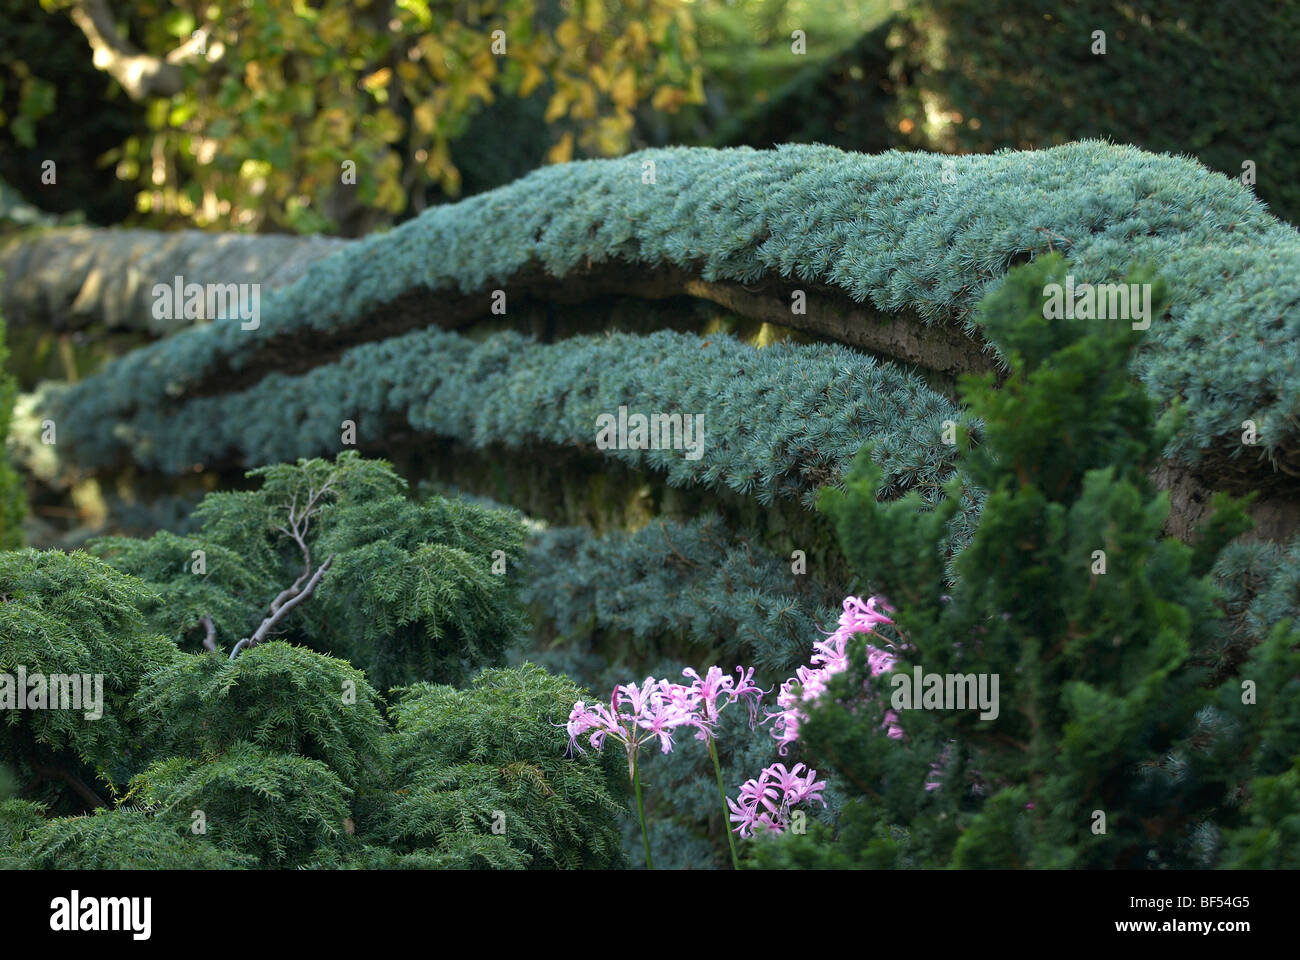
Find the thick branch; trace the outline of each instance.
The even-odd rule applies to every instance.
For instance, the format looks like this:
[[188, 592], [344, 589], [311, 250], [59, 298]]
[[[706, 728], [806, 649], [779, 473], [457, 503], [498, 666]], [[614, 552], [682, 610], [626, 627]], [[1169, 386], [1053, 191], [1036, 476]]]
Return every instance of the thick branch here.
[[284, 603], [298, 595], [301, 589], [303, 583], [311, 574], [310, 563], [307, 568], [290, 586], [286, 588], [271, 602], [270, 609], [270, 613], [274, 614], [280, 610]]
[[69, 10], [70, 17], [85, 36], [93, 52], [93, 62], [96, 68], [106, 72], [116, 80], [133, 100], [139, 101], [151, 96], [171, 96], [181, 91], [183, 84], [183, 75], [177, 64], [197, 48], [198, 42], [191, 39], [163, 58], [143, 53], [118, 32], [112, 14], [104, 0], [79, 0]]
[[300, 592], [285, 601], [265, 619], [251, 637], [241, 639], [232, 651], [229, 659], [234, 660], [240, 651], [246, 647], [250, 648], [265, 640], [270, 631], [298, 605], [310, 597], [314, 592], [324, 574], [331, 565], [335, 556], [331, 555], [314, 573]]
[[310, 597], [314, 592], [324, 574], [331, 565], [334, 557], [330, 556], [316, 571], [299, 593], [287, 601], [276, 611], [265, 619], [250, 639], [249, 647], [263, 641], [268, 633], [298, 605]]
[[82, 780], [74, 774], [56, 767], [45, 766], [34, 761], [28, 760], [29, 765], [34, 773], [43, 779], [63, 781], [67, 785], [92, 807], [100, 807], [107, 806], [106, 802], [101, 798]]
[[189, 326], [193, 321], [153, 317], [154, 284], [172, 284], [175, 276], [220, 277], [224, 282], [261, 284], [263, 296], [299, 278], [310, 265], [350, 243], [339, 238], [266, 235], [211, 234], [193, 230], [166, 232], [115, 228], [67, 227], [20, 235], [0, 242], [0, 306], [9, 324], [38, 327], [43, 332], [96, 331], [101, 324], [108, 333], [127, 331], [156, 338]]

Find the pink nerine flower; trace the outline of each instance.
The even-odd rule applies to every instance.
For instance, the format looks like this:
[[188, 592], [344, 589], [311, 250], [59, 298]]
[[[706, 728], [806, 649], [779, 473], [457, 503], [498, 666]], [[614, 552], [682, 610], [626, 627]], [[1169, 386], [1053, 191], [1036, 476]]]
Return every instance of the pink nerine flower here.
[[746, 781], [740, 788], [738, 800], [727, 799], [731, 812], [730, 820], [738, 825], [734, 829], [742, 837], [752, 836], [756, 827], [783, 833], [789, 824], [793, 805], [817, 802], [826, 805], [820, 794], [827, 784], [816, 781], [816, 771], [810, 770], [801, 775], [800, 771], [807, 769], [803, 763], [797, 764], [789, 771], [782, 763], [776, 763], [762, 771], [758, 779]]
[[648, 677], [643, 684], [622, 684], [615, 687], [608, 708], [603, 704], [595, 704], [589, 707], [582, 701], [575, 702], [566, 726], [569, 737], [569, 751], [583, 751], [578, 739], [586, 735], [592, 748], [601, 749], [607, 737], [611, 737], [623, 744], [628, 755], [630, 776], [637, 752], [642, 745], [657, 739], [664, 754], [670, 752], [673, 746], [672, 731], [680, 726], [693, 726], [703, 732], [710, 729], [709, 721], [699, 715], [700, 699], [691, 688]]
[[[837, 629], [824, 639], [814, 643], [809, 667], [799, 667], [796, 676], [783, 683], [777, 697], [779, 711], [768, 714], [767, 719], [774, 720], [772, 735], [778, 742], [780, 755], [785, 755], [790, 744], [797, 741], [800, 722], [808, 718], [801, 705], [815, 701], [826, 690], [831, 677], [848, 669], [848, 641], [856, 633], [875, 633], [876, 625], [894, 623], [880, 608], [890, 609], [874, 596], [865, 601], [855, 597], [847, 597], [844, 602]], [[892, 652], [867, 644], [868, 663], [873, 676], [892, 670], [898, 659]], [[888, 712], [884, 724], [891, 738], [900, 739], [904, 733], [897, 723], [897, 716]]]
[[753, 681], [754, 668], [744, 668], [738, 665], [736, 669], [740, 676], [734, 688], [730, 693], [730, 702], [743, 698], [746, 702], [750, 717], [750, 723], [751, 729], [756, 725], [758, 710], [762, 697], [771, 692], [761, 690]]
[[887, 736], [892, 739], [898, 740], [904, 737], [905, 732], [899, 724], [899, 718], [896, 712], [892, 710], [886, 710], [881, 726], [887, 730]]
[[710, 666], [703, 680], [693, 668], [685, 668], [682, 672], [683, 676], [693, 679], [692, 689], [700, 699], [707, 719], [711, 722], [718, 721], [718, 698], [729, 693], [734, 684], [734, 680], [723, 673], [719, 666]]
[[[753, 683], [753, 668], [746, 669], [742, 666], [737, 666], [738, 679], [727, 677], [717, 665], [709, 667], [703, 679], [693, 668], [686, 668], [682, 671], [684, 676], [693, 679], [690, 689], [699, 702], [701, 709], [701, 719], [710, 724], [717, 723], [721, 709], [740, 699], [744, 699], [749, 710], [751, 727], [756, 723], [758, 707], [762, 697], [769, 691], [763, 691]], [[702, 729], [697, 738], [703, 739], [710, 734]]]
[[854, 632], [872, 632], [877, 624], [884, 623], [893, 624], [894, 620], [877, 610], [877, 606], [892, 610], [878, 598], [873, 596], [865, 602], [855, 597], [847, 597], [843, 604], [843, 612], [839, 620], [839, 627]]
[[577, 701], [573, 707], [566, 728], [570, 738], [570, 752], [574, 748], [578, 737], [590, 732], [589, 742], [594, 749], [601, 749], [608, 734], [613, 733], [617, 736], [623, 729], [614, 718], [610, 710], [602, 704], [596, 704], [589, 710], [583, 701]]

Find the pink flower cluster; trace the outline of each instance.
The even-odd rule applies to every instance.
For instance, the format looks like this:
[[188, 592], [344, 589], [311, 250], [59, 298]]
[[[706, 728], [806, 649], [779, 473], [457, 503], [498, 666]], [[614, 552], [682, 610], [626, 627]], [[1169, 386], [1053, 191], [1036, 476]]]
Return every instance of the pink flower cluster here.
[[595, 703], [588, 707], [583, 700], [575, 703], [567, 725], [571, 748], [581, 749], [577, 739], [589, 734], [589, 744], [596, 749], [602, 749], [607, 737], [612, 737], [629, 749], [658, 738], [663, 752], [668, 754], [673, 746], [672, 731], [681, 726], [701, 727], [702, 723], [698, 716], [688, 688], [648, 676], [642, 686], [635, 683], [616, 685], [609, 705]]
[[690, 685], [676, 684], [666, 679], [646, 678], [643, 684], [620, 684], [615, 687], [609, 704], [575, 702], [566, 727], [570, 740], [570, 750], [582, 750], [579, 739], [585, 736], [592, 747], [600, 750], [609, 736], [623, 744], [631, 759], [640, 746], [657, 738], [664, 754], [673, 749], [672, 731], [686, 725], [696, 730], [696, 738], [703, 741], [711, 737], [721, 709], [737, 700], [745, 700], [754, 722], [763, 693], [753, 682], [753, 670], [737, 666], [738, 679], [727, 676], [716, 666], [711, 666], [702, 679], [693, 668], [683, 669], [683, 675], [693, 680]]
[[[753, 683], [753, 668], [737, 667], [735, 679], [714, 665], [702, 676], [692, 668], [682, 670], [690, 685], [649, 677], [641, 684], [617, 684], [608, 704], [576, 702], [568, 719], [569, 749], [582, 751], [581, 738], [599, 751], [609, 737], [623, 744], [628, 756], [629, 777], [636, 778], [636, 758], [640, 747], [657, 739], [664, 754], [674, 748], [673, 732], [682, 727], [694, 728], [696, 739], [708, 742], [717, 767], [711, 740], [722, 709], [741, 699], [747, 704], [751, 726], [756, 725], [760, 704], [766, 693]], [[848, 640], [857, 633], [875, 634], [878, 625], [894, 623], [884, 611], [892, 609], [876, 598], [847, 597], [836, 630], [814, 644], [809, 666], [800, 667], [794, 677], [782, 684], [777, 699], [779, 710], [765, 716], [774, 722], [772, 732], [784, 757], [790, 744], [798, 741], [800, 724], [808, 718], [803, 708], [821, 696], [833, 676], [849, 668]], [[741, 786], [738, 799], [726, 799], [734, 831], [747, 838], [758, 828], [780, 832], [789, 828], [794, 806], [803, 803], [826, 803], [821, 794], [827, 785], [801, 762], [790, 769], [776, 762]], [[873, 677], [892, 669], [897, 661], [896, 655], [883, 648], [867, 644], [868, 661]], [[885, 711], [883, 725], [893, 739], [904, 736], [894, 711]]]
[[[724, 674], [718, 666], [711, 666], [702, 679], [693, 668], [684, 668], [683, 676], [693, 679], [690, 689], [692, 694], [698, 698], [703, 719], [712, 724], [718, 722], [720, 709], [737, 700], [744, 699], [749, 711], [751, 727], [756, 724], [759, 705], [763, 696], [771, 691], [763, 691], [753, 683], [753, 668], [737, 667], [738, 680]], [[718, 703], [721, 697], [726, 697], [725, 703]]]
[[[831, 677], [846, 670], [848, 666], [847, 644], [850, 637], [858, 633], [874, 633], [877, 625], [894, 623], [891, 619], [877, 608], [891, 609], [873, 596], [865, 602], [856, 597], [847, 597], [844, 602], [837, 629], [825, 639], [814, 644], [810, 667], [798, 667], [796, 676], [783, 683], [777, 696], [778, 712], [767, 714], [773, 721], [772, 735], [780, 744], [779, 752], [784, 756], [790, 744], [798, 740], [800, 722], [807, 719], [802, 705], [816, 701], [826, 689]], [[887, 651], [867, 644], [868, 662], [874, 677], [893, 668], [897, 658]], [[898, 740], [904, 734], [893, 711], [886, 711], [884, 724], [890, 737]]]
[[819, 793], [827, 787], [825, 781], [817, 782], [815, 770], [800, 771], [808, 769], [801, 762], [788, 771], [782, 763], [776, 763], [763, 770], [757, 780], [751, 779], [741, 786], [738, 800], [727, 799], [731, 812], [730, 820], [739, 825], [734, 828], [742, 838], [752, 836], [756, 826], [779, 833], [789, 826], [793, 806], [805, 802], [825, 802]]

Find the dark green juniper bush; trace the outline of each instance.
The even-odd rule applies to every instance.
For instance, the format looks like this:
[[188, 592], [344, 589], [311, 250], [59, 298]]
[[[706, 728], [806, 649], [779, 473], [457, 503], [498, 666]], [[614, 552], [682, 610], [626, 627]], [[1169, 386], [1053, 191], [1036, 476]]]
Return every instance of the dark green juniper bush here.
[[[523, 527], [516, 515], [435, 497], [419, 504], [405, 497], [405, 483], [385, 461], [364, 459], [349, 450], [331, 461], [317, 459], [256, 469], [249, 475], [262, 481], [258, 490], [209, 494], [195, 511], [202, 528], [186, 538], [161, 533], [150, 539], [104, 538], [90, 543], [91, 552], [145, 581], [162, 599], [147, 608], [152, 627], [185, 645], [192, 643], [233, 653], [276, 636], [346, 657], [381, 687], [423, 679], [461, 683], [478, 667], [501, 663], [506, 647], [523, 634], [524, 622], [516, 592], [523, 551]], [[495, 551], [504, 562], [504, 574], [492, 572]], [[272, 594], [266, 585], [287, 584]]]
[[[622, 863], [621, 827], [626, 789], [618, 764], [598, 757], [565, 758], [562, 720], [571, 702], [587, 695], [571, 681], [530, 665], [493, 669], [523, 632], [515, 575], [524, 547], [519, 515], [439, 498], [412, 503], [389, 465], [345, 452], [332, 461], [314, 460], [256, 470], [257, 490], [212, 494], [200, 505], [198, 534], [100, 539], [88, 552], [0, 551], [0, 675], [23, 669], [49, 676], [91, 672], [103, 675], [103, 716], [93, 722], [67, 709], [7, 710], [0, 728], [0, 755], [15, 768], [21, 794], [0, 804], [5, 866], [111, 868], [150, 867], [473, 867], [610, 866]], [[403, 684], [390, 708], [372, 684]]]
[[[1195, 544], [1161, 536], [1169, 499], [1154, 491], [1147, 473], [1180, 419], [1177, 407], [1157, 425], [1155, 404], [1129, 372], [1128, 358], [1144, 333], [1125, 321], [1044, 319], [1044, 290], [1069, 269], [1058, 256], [1018, 268], [982, 306], [978, 319], [1003, 346], [1013, 372], [999, 390], [988, 377], [963, 382], [968, 417], [984, 425], [981, 444], [964, 439], [963, 474], [989, 492], [971, 543], [955, 562], [956, 585], [947, 584], [941, 542], [957, 491], [933, 510], [912, 495], [892, 504], [876, 500], [879, 469], [864, 452], [843, 491], [828, 490], [822, 502], [865, 591], [886, 595], [896, 608], [899, 663], [874, 679], [860, 644], [853, 664], [816, 703], [800, 730], [800, 756], [849, 793], [836, 823], [758, 845], [758, 863], [769, 866], [1169, 868], [1296, 865], [1300, 792], [1300, 634], [1288, 620], [1278, 623], [1233, 674], [1216, 684], [1208, 667], [1223, 629], [1210, 570], [1228, 540], [1247, 526], [1241, 505], [1221, 496]], [[1000, 679], [1000, 710], [989, 720], [973, 709], [912, 709], [896, 694], [918, 669], [943, 677]], [[888, 736], [877, 709], [863, 709], [864, 686], [895, 708], [901, 739]]]
[[6, 363], [10, 354], [6, 346], [4, 317], [0, 315], [0, 550], [14, 549], [22, 545], [21, 523], [25, 511], [22, 481], [10, 461], [6, 448], [16, 391], [16, 384], [13, 377], [6, 373]]

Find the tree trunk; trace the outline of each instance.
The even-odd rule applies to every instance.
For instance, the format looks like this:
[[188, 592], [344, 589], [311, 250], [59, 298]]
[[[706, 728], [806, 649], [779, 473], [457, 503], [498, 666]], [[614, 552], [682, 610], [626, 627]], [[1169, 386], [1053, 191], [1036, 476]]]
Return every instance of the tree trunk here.
[[201, 231], [161, 232], [144, 230], [67, 227], [27, 232], [0, 242], [0, 309], [11, 326], [35, 325], [57, 332], [72, 332], [92, 327], [140, 332], [160, 338], [188, 324], [185, 320], [155, 319], [152, 308], [154, 283], [172, 284], [178, 274], [193, 282], [260, 283], [267, 289], [282, 286], [301, 276], [306, 267], [352, 242], [336, 238], [205, 233]]

